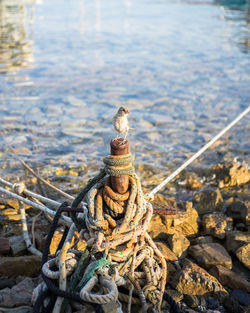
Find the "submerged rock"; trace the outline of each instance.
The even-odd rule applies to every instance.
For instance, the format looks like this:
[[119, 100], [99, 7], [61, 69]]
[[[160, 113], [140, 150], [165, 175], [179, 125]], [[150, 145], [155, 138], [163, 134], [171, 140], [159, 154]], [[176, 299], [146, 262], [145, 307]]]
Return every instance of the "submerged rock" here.
[[250, 181], [250, 173], [247, 165], [241, 165], [234, 163], [232, 164], [218, 164], [212, 167], [212, 171], [216, 176], [216, 180], [219, 187], [220, 188], [227, 187], [244, 184]]
[[188, 260], [185, 260], [182, 270], [177, 272], [173, 278], [171, 284], [175, 289], [184, 294], [193, 295], [206, 295], [211, 294], [223, 292], [221, 293], [227, 294], [227, 292], [216, 278], [212, 276], [205, 270], [192, 262]]
[[216, 212], [204, 216], [202, 222], [202, 227], [204, 231], [205, 234], [210, 235], [211, 235], [220, 239], [224, 239], [227, 231], [233, 230], [232, 229], [233, 223], [233, 219], [230, 217], [228, 217], [222, 213]]
[[216, 211], [221, 211], [223, 207], [223, 199], [219, 189], [215, 189], [217, 190], [207, 190], [199, 193], [194, 196], [194, 201], [196, 204], [196, 208], [200, 216], [201, 215], [202, 215]]
[[188, 252], [201, 266], [206, 268], [208, 269], [212, 267], [214, 265], [221, 265], [230, 269], [232, 268], [232, 260], [231, 258], [224, 247], [218, 243], [203, 243], [205, 244], [201, 244], [195, 245], [190, 247]]
[[236, 252], [236, 254], [239, 260], [250, 270], [250, 243], [248, 243], [239, 248]]
[[217, 266], [212, 267], [209, 272], [210, 274], [218, 279], [222, 285], [227, 287], [231, 289], [240, 289], [250, 293], [250, 282], [249, 282], [231, 270], [220, 265], [215, 265]]

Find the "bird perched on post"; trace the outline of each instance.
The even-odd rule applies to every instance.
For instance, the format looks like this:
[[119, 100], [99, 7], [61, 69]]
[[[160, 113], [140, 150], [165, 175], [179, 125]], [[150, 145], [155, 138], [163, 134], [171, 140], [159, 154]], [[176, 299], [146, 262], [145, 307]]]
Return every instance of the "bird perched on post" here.
[[126, 139], [129, 129], [129, 125], [127, 115], [128, 117], [129, 111], [127, 107], [120, 107], [118, 111], [114, 117], [113, 118], [113, 125], [115, 130], [120, 134], [124, 136], [124, 140]]

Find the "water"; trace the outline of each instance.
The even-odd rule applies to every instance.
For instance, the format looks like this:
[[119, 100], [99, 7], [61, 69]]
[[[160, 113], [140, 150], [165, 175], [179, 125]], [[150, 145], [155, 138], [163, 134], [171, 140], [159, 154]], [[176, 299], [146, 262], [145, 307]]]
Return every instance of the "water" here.
[[[21, 156], [44, 176], [56, 182], [56, 175], [62, 178], [61, 187], [68, 190], [79, 185], [83, 180], [93, 175], [102, 164], [102, 157], [107, 154], [109, 141], [114, 135], [111, 124], [111, 118], [121, 104], [129, 106], [132, 131], [130, 132], [131, 150], [135, 155], [139, 173], [143, 177], [147, 168], [158, 180], [189, 157], [249, 105], [250, 93], [250, 25], [250, 1], [213, 1], [193, 0], [173, 1], [169, 0], [75, 1], [60, 0], [48, 1], [0, 0], [0, 157], [1, 175], [14, 179], [23, 174], [23, 170], [10, 154], [7, 145], [12, 145]], [[249, 162], [249, 115], [229, 132], [218, 145], [203, 155], [190, 169], [206, 168], [222, 160], [232, 161], [235, 157]]]

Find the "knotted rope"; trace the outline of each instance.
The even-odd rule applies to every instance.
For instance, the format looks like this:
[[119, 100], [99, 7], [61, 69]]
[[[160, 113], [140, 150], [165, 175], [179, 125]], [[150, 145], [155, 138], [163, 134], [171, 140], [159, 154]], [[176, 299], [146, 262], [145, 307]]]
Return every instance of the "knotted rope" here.
[[[165, 287], [167, 273], [166, 268], [166, 261], [146, 231], [153, 214], [153, 208], [145, 199], [141, 187], [140, 180], [134, 172], [132, 164], [133, 157], [129, 154], [124, 156], [109, 156], [104, 158], [105, 167], [100, 170], [99, 174], [89, 181], [72, 203], [71, 215], [74, 223], [71, 227], [63, 246], [54, 259], [49, 260], [43, 258], [44, 263], [42, 271], [49, 289], [56, 289], [59, 297], [55, 304], [53, 313], [59, 313], [62, 306], [62, 297], [79, 302], [84, 301], [99, 304], [118, 300], [118, 286], [129, 287], [131, 282], [136, 289], [144, 311], [146, 312], [147, 301], [160, 308]], [[93, 259], [87, 267], [86, 256], [79, 259], [71, 250], [70, 244], [74, 231], [81, 232], [82, 236], [79, 240], [85, 240], [87, 245], [86, 251], [90, 251]], [[112, 189], [109, 175], [116, 176], [129, 175], [129, 190], [123, 195], [117, 193]], [[107, 293], [103, 294], [96, 294], [92, 292], [94, 286], [104, 287]], [[59, 287], [50, 288], [51, 280], [58, 280]], [[52, 227], [54, 231], [60, 215], [56, 215]], [[103, 256], [99, 259], [95, 259], [98, 253]], [[131, 302], [138, 301], [130, 299], [132, 295], [126, 299]], [[69, 269], [69, 262], [75, 263]], [[83, 207], [81, 201], [87, 202]], [[131, 279], [126, 276], [130, 272]], [[48, 253], [48, 246], [44, 252]], [[126, 295], [120, 296], [125, 299]], [[86, 252], [81, 252], [83, 256]]]

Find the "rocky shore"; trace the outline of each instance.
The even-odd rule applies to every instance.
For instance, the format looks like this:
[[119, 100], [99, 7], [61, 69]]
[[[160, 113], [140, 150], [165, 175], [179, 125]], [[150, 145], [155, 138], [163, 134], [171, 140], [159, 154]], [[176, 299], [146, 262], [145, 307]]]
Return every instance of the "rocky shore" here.
[[[250, 174], [247, 165], [232, 164], [218, 164], [207, 171], [192, 173], [185, 172], [176, 181], [174, 187], [181, 196], [169, 197], [166, 193], [157, 195], [153, 203], [154, 209], [176, 209], [176, 215], [154, 215], [148, 231], [167, 260], [168, 266], [167, 292], [180, 306], [183, 312], [236, 313], [250, 312], [250, 207], [249, 188]], [[41, 259], [29, 253], [26, 248], [23, 238], [17, 201], [2, 195], [0, 199], [0, 221], [1, 225], [0, 244], [0, 313], [27, 313], [32, 312], [32, 292], [41, 280], [39, 275]], [[26, 206], [29, 233], [33, 235], [31, 239], [41, 252], [51, 223], [45, 215], [37, 217], [38, 211]], [[51, 248], [52, 254], [62, 235], [60, 227], [56, 232]], [[169, 312], [169, 304], [165, 302], [165, 312]], [[144, 185], [148, 182], [146, 175]]]

